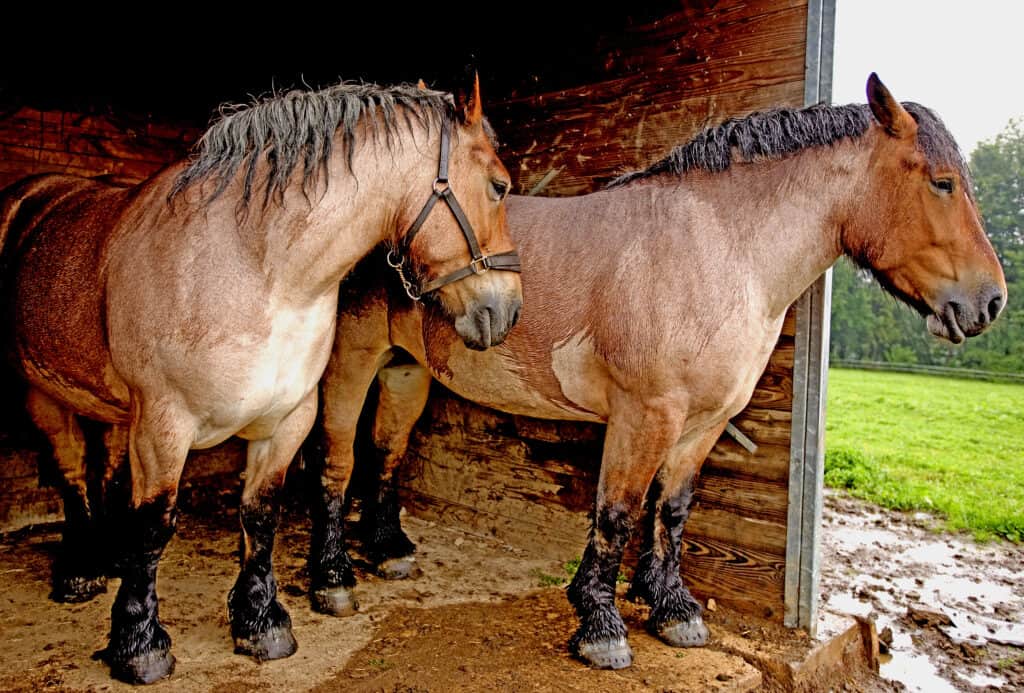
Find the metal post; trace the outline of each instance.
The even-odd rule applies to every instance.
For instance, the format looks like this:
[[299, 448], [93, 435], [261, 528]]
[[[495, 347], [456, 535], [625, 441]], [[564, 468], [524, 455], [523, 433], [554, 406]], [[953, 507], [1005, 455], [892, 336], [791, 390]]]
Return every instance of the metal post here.
[[[817, 603], [819, 583], [820, 530], [823, 495], [825, 404], [826, 400], [830, 320], [831, 274], [829, 269], [797, 302], [794, 368], [785, 587], [785, 622], [787, 626], [805, 628], [814, 636], [817, 623]], [[835, 0], [808, 0], [804, 103], [808, 105], [831, 100], [832, 69], [835, 20]]]

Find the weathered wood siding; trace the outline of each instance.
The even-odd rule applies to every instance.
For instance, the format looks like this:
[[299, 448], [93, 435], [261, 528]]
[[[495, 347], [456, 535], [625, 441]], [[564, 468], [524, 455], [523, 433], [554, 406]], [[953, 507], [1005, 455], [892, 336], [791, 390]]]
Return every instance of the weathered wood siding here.
[[6, 113], [0, 112], [0, 188], [19, 178], [33, 173], [56, 172], [87, 176], [108, 175], [121, 182], [138, 182], [148, 177], [167, 164], [182, 157], [200, 133], [194, 128], [157, 122], [150, 119], [79, 114], [61, 111], [43, 111], [25, 107]]
[[[503, 144], [501, 153], [520, 193], [527, 192], [552, 170], [558, 171], [542, 195], [573, 195], [593, 191], [616, 175], [647, 166], [708, 124], [770, 106], [802, 106], [807, 3], [800, 1], [700, 2], [632, 24], [594, 49], [596, 81], [554, 91], [521, 86], [516, 97], [487, 109]], [[415, 513], [452, 522], [564, 560], [582, 554], [595, 492], [604, 426], [542, 421], [501, 414], [472, 405], [437, 387], [416, 432], [403, 478], [406, 506]], [[783, 608], [794, 344], [793, 311], [749, 406], [734, 422], [760, 446], [753, 456], [726, 436], [718, 443], [703, 470], [685, 537], [684, 575], [693, 592], [782, 620]]]

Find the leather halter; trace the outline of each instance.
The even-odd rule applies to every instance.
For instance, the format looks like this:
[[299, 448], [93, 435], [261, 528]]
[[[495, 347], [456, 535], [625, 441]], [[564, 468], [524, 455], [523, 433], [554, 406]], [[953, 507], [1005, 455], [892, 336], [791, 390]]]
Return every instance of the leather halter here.
[[[444, 286], [474, 274], [481, 274], [491, 269], [517, 272], [521, 272], [520, 260], [516, 250], [490, 255], [483, 255], [473, 229], [450, 187], [448, 179], [448, 164], [450, 145], [450, 122], [444, 118], [441, 128], [440, 153], [438, 175], [432, 186], [432, 192], [421, 211], [408, 230], [397, 248], [390, 249], [387, 254], [387, 263], [397, 271], [403, 287], [410, 298], [417, 302], [423, 296]], [[453, 214], [464, 236], [470, 250], [471, 260], [468, 266], [421, 285], [412, 275], [407, 260], [412, 241], [421, 228], [439, 199], [443, 199]]]

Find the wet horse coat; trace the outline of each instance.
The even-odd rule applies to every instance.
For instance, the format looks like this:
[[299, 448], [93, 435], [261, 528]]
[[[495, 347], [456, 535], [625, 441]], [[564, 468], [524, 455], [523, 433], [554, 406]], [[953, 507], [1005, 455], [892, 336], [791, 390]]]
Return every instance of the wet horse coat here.
[[[230, 113], [208, 130], [194, 159], [171, 167], [136, 187], [124, 189], [70, 176], [45, 175], [24, 180], [0, 192], [8, 350], [29, 385], [29, 412], [49, 439], [67, 481], [65, 546], [89, 539], [86, 523], [92, 511], [84, 481], [84, 441], [76, 416], [116, 425], [108, 440], [129, 452], [133, 506], [126, 521], [121, 585], [113, 608], [110, 643], [103, 654], [116, 678], [143, 684], [171, 674], [170, 639], [158, 620], [155, 584], [158, 559], [175, 528], [177, 486], [189, 450], [213, 446], [235, 434], [249, 441], [240, 516], [243, 530], [241, 572], [228, 600], [236, 650], [262, 660], [290, 655], [296, 649], [288, 615], [278, 601], [271, 561], [278, 495], [288, 465], [311, 426], [317, 410], [316, 386], [330, 353], [338, 306], [338, 283], [358, 260], [380, 243], [400, 244], [438, 175], [438, 156], [450, 157], [451, 185], [486, 254], [510, 251], [503, 200], [510, 182], [485, 130], [477, 88], [459, 108], [448, 95], [416, 88], [342, 84], [317, 92], [292, 92]], [[517, 318], [522, 297], [517, 274], [496, 271], [444, 286], [435, 297], [468, 345], [483, 349], [499, 342]], [[428, 278], [447, 274], [468, 263], [467, 243], [452, 217], [433, 213], [407, 251], [410, 268]], [[56, 597], [87, 598], [103, 585], [93, 566], [73, 565], [96, 550], [92, 543], [63, 557], [69, 580], [56, 576]], [[441, 140], [451, 128], [450, 150]]]
[[[355, 272], [352, 289], [373, 297], [371, 302], [340, 314], [334, 352], [322, 385], [325, 436], [324, 499], [337, 503], [351, 475], [354, 436], [366, 389], [376, 377], [381, 391], [373, 429], [381, 487], [363, 511], [370, 553], [385, 573], [407, 573], [413, 545], [401, 531], [392, 472], [405, 453], [410, 430], [425, 406], [431, 376], [467, 399], [502, 411], [544, 418], [608, 423], [590, 539], [568, 594], [582, 621], [571, 643], [574, 653], [595, 666], [618, 668], [632, 662], [625, 626], [614, 605], [615, 582], [624, 547], [646, 500], [648, 510], [643, 549], [631, 590], [652, 605], [649, 628], [672, 646], [702, 645], [708, 638], [699, 607], [680, 578], [681, 537], [699, 468], [731, 417], [743, 410], [778, 338], [787, 309], [837, 258], [845, 254], [872, 271], [886, 289], [922, 312], [932, 333], [955, 342], [983, 331], [1006, 303], [1002, 270], [980, 224], [963, 158], [942, 123], [923, 106], [898, 104], [873, 74], [868, 83], [869, 104], [757, 113], [707, 130], [645, 171], [624, 176], [605, 191], [572, 199], [511, 198], [508, 216], [523, 259], [523, 288], [529, 309], [501, 347], [481, 354], [463, 349], [433, 309], [409, 303], [374, 265]], [[348, 586], [355, 584], [345, 558], [342, 526], [327, 513], [315, 513], [312, 570], [328, 557]], [[416, 363], [388, 362], [404, 350]]]

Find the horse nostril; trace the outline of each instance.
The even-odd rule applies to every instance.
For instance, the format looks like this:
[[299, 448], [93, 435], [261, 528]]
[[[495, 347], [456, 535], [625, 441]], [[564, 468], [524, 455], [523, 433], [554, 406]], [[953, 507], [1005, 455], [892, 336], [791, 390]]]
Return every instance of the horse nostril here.
[[511, 323], [510, 327], [514, 327], [518, 322], [520, 317], [521, 311], [521, 304], [517, 304], [515, 308], [511, 319]]
[[1001, 294], [991, 299], [988, 304], [988, 314], [989, 322], [993, 321], [998, 317], [1003, 305], [1003, 298]]

